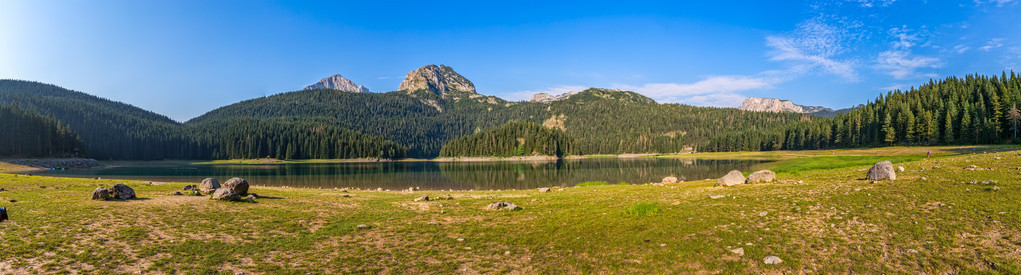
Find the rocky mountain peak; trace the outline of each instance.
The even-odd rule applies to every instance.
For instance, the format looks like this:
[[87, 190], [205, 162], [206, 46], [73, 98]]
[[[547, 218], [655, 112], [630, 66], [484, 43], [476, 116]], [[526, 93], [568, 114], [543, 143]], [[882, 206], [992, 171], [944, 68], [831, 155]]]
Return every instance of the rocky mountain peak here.
[[372, 92], [367, 88], [361, 85], [357, 85], [352, 81], [343, 77], [339, 73], [329, 77], [324, 78], [316, 83], [308, 86], [304, 88], [304, 90], [323, 89], [331, 89], [343, 91], [348, 92], [363, 93], [367, 93]]
[[537, 93], [532, 96], [529, 100], [530, 102], [547, 103], [566, 99], [573, 95], [578, 94], [574, 90], [566, 93], [554, 96], [547, 93]]
[[798, 105], [789, 100], [782, 100], [774, 98], [769, 98], [748, 97], [744, 101], [737, 109], [748, 111], [769, 112], [785, 112], [810, 114], [823, 112], [824, 113], [831, 113], [835, 111], [831, 109], [819, 106], [808, 106]]
[[451, 67], [443, 65], [426, 65], [408, 73], [406, 77], [399, 86], [398, 90], [409, 91], [427, 90], [442, 95], [449, 91], [460, 91], [474, 93], [476, 92], [474, 84], [463, 76], [455, 72]]

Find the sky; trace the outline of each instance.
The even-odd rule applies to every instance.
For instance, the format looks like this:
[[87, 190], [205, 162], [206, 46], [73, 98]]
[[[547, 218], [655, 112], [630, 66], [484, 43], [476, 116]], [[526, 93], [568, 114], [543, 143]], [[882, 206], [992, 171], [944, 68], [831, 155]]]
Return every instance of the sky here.
[[736, 108], [748, 96], [788, 99], [798, 104], [842, 108], [864, 103], [887, 91], [918, 86], [933, 78], [973, 74], [996, 75], [1021, 68], [1021, 0], [908, 1], [904, 0], [760, 1], [575, 1], [556, 3], [541, 1], [221, 1], [194, 0], [110, 1], [0, 0], [0, 79], [19, 79], [48, 83], [145, 108], [183, 122], [214, 109], [243, 100], [297, 90], [336, 73], [376, 92], [394, 91], [408, 72], [427, 64], [447, 64], [474, 83], [479, 93], [524, 101], [537, 92], [556, 94], [596, 87], [637, 91], [660, 102]]

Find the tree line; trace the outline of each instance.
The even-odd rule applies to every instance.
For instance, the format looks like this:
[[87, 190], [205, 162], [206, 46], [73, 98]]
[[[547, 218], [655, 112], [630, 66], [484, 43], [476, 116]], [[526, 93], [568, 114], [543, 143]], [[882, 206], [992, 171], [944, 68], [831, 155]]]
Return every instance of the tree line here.
[[558, 129], [548, 129], [534, 122], [521, 121], [509, 123], [477, 133], [456, 139], [444, 145], [440, 152], [440, 157], [471, 156], [497, 156], [501, 157], [522, 156], [552, 156], [561, 157], [571, 153], [573, 140], [562, 131]]
[[81, 142], [76, 134], [67, 127], [52, 117], [21, 109], [16, 104], [8, 106], [0, 105], [0, 152], [0, 156], [15, 157], [73, 157], [84, 154]]
[[1021, 79], [1013, 71], [1009, 75], [1005, 72], [999, 76], [968, 75], [962, 78], [953, 76], [940, 80], [932, 80], [916, 88], [891, 91], [862, 106], [847, 113], [839, 114], [831, 119], [816, 118], [809, 122], [804, 122], [771, 129], [733, 131], [716, 136], [702, 147], [705, 151], [780, 150], [795, 150], [900, 145], [943, 145], [1017, 143], [1021, 119], [1018, 105], [1021, 101]]

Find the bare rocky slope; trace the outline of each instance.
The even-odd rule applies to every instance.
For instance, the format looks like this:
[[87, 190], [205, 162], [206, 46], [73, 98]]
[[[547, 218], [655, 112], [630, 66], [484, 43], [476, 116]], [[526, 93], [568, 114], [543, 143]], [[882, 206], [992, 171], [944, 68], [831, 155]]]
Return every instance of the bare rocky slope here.
[[411, 92], [424, 90], [433, 92], [440, 95], [445, 95], [451, 91], [458, 91], [474, 93], [476, 92], [474, 84], [466, 78], [454, 71], [451, 67], [444, 65], [426, 65], [408, 73], [400, 85], [398, 90]]
[[772, 98], [747, 97], [738, 108], [745, 111], [768, 112], [781, 113], [779, 112], [796, 113], [800, 113], [820, 116], [831, 117], [836, 114], [841, 112], [844, 110], [834, 110], [829, 108], [818, 106], [807, 106], [795, 104], [791, 101]]

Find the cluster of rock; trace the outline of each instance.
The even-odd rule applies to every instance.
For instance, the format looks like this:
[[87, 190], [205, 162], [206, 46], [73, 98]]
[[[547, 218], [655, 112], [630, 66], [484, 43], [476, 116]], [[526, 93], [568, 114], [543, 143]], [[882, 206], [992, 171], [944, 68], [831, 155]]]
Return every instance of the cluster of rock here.
[[104, 200], [113, 199], [126, 200], [136, 198], [136, 195], [133, 189], [126, 185], [121, 183], [119, 183], [114, 185], [108, 189], [103, 187], [99, 187], [93, 191], [91, 199], [96, 200]]
[[102, 167], [102, 166], [96, 159], [80, 158], [67, 158], [63, 159], [15, 159], [5, 160], [5, 162], [18, 165], [47, 168], [67, 168], [80, 169]]
[[453, 197], [450, 195], [445, 196], [447, 197], [436, 197], [430, 198], [429, 196], [425, 196], [419, 197], [414, 199], [415, 202], [426, 201], [446, 200], [453, 200]]
[[741, 184], [764, 183], [774, 182], [776, 180], [776, 176], [775, 172], [768, 170], [762, 170], [754, 172], [747, 177], [744, 177], [741, 171], [737, 170], [733, 170], [724, 176], [717, 180], [717, 186], [732, 186]]
[[[249, 183], [243, 178], [234, 177], [227, 180], [221, 185], [217, 179], [213, 178], [205, 178], [197, 187], [198, 191], [204, 193], [212, 193], [211, 199], [230, 201], [241, 201], [243, 196], [248, 196], [245, 200], [254, 201], [255, 195], [248, 193], [249, 189]], [[195, 190], [193, 186], [186, 186], [185, 189]]]

